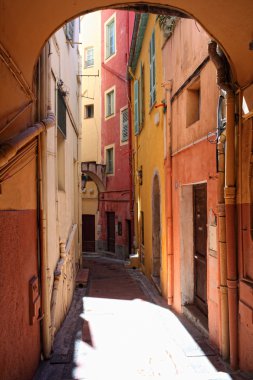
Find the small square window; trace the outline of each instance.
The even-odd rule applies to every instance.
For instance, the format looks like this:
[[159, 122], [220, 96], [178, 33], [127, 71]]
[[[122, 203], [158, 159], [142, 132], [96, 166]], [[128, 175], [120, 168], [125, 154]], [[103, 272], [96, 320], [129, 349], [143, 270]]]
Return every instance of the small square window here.
[[114, 90], [111, 91], [106, 94], [106, 117], [108, 117], [114, 115]]
[[88, 48], [87, 48], [85, 52], [85, 68], [86, 68], [90, 67], [94, 65], [94, 48], [92, 47]]
[[200, 91], [200, 78], [199, 78], [193, 82], [187, 89], [186, 97], [186, 125], [187, 127], [193, 124], [200, 119], [200, 106], [201, 102]]
[[84, 118], [93, 118], [94, 116], [94, 105], [92, 104], [90, 105], [85, 105], [85, 109]]
[[106, 149], [106, 173], [109, 174], [113, 174], [114, 170], [113, 153], [113, 148], [110, 148]]

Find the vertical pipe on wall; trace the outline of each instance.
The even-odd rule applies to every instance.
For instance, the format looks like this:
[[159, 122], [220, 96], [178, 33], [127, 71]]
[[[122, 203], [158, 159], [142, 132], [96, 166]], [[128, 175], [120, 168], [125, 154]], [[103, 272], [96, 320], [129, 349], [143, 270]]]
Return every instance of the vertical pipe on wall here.
[[235, 223], [236, 213], [235, 200], [236, 202], [235, 179], [235, 96], [229, 76], [229, 69], [227, 61], [225, 57], [217, 51], [217, 43], [214, 41], [210, 41], [208, 47], [209, 55], [217, 70], [217, 85], [226, 92], [226, 139], [225, 162], [225, 186], [224, 190], [226, 222], [227, 272], [228, 301], [229, 317], [229, 331], [230, 353], [230, 359], [231, 367], [234, 369], [238, 367], [238, 305], [237, 270], [236, 235]]
[[224, 196], [225, 178], [225, 150], [224, 146], [226, 139], [225, 131], [220, 135], [217, 146], [218, 154], [218, 187], [217, 191], [218, 199], [218, 203], [217, 207], [218, 211], [218, 243], [219, 251], [220, 273], [220, 289], [221, 311], [221, 353], [224, 360], [227, 360], [229, 357], [229, 330], [228, 307], [228, 301], [227, 278], [227, 263], [226, 240], [226, 227], [225, 204]]
[[166, 235], [167, 243], [166, 241], [167, 249], [167, 253], [168, 263], [167, 261], [168, 269], [168, 285], [167, 296], [168, 304], [171, 305], [173, 304], [173, 262], [174, 258], [173, 253], [173, 229], [172, 206], [172, 166], [171, 151], [172, 147], [171, 142], [172, 117], [171, 100], [172, 83], [170, 80], [168, 83], [164, 83], [166, 93], [167, 107], [167, 111], [166, 124], [167, 122], [166, 145], [165, 171], [166, 185], [166, 192], [165, 196], [166, 208], [166, 225], [167, 231]]
[[[39, 164], [40, 171], [39, 175], [40, 187], [40, 215], [41, 237], [41, 268], [42, 290], [42, 304], [44, 316], [42, 323], [43, 349], [43, 354], [45, 358], [49, 358], [50, 356], [52, 342], [51, 337], [50, 328], [51, 324], [50, 305], [49, 278], [48, 280], [48, 262], [47, 239], [47, 211], [46, 213], [47, 205], [47, 145], [46, 132], [43, 132], [39, 138], [39, 158], [40, 166]], [[48, 48], [46, 44], [41, 54], [40, 61], [39, 79], [40, 85], [39, 94], [40, 100], [38, 113], [40, 119], [43, 119], [47, 111], [47, 109], [50, 103], [49, 88], [48, 81], [49, 83], [49, 71]]]
[[227, 91], [226, 98], [227, 125], [226, 130], [227, 139], [225, 161], [226, 168], [225, 177], [225, 188], [224, 192], [225, 200], [226, 222], [227, 257], [227, 280], [228, 292], [229, 314], [230, 352], [230, 357], [231, 367], [235, 370], [238, 366], [238, 295], [237, 272], [236, 232], [235, 224], [236, 216], [236, 199], [235, 176], [235, 96], [233, 91]]
[[44, 317], [42, 321], [42, 331], [43, 353], [44, 358], [49, 359], [51, 350], [50, 321], [50, 310], [48, 278], [48, 269], [47, 250], [46, 246], [47, 242], [46, 215], [45, 210], [45, 184], [43, 179], [42, 168], [44, 158], [45, 146], [45, 139], [42, 133], [39, 137], [39, 152], [38, 156], [39, 164], [39, 175], [38, 173], [40, 191], [39, 195], [40, 201], [40, 230], [41, 240], [40, 238], [41, 246], [40, 248], [41, 252], [41, 270], [42, 302], [42, 306]]

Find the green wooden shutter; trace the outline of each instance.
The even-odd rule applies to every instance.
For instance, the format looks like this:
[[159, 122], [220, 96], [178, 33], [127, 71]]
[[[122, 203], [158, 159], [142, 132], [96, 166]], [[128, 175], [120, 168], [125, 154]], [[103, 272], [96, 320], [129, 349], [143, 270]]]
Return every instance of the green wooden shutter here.
[[140, 123], [139, 121], [140, 126], [140, 130], [143, 126], [144, 122], [144, 108], [145, 110], [144, 103], [144, 66], [145, 65], [141, 64], [140, 82], [139, 91], [139, 115]]
[[155, 32], [153, 31], [150, 42], [149, 51], [150, 49], [150, 55], [149, 53], [150, 61], [150, 105], [151, 107], [154, 103], [156, 99], [156, 92], [155, 73], [155, 65], [156, 67], [155, 60]]
[[139, 132], [139, 90], [139, 82], [140, 81], [136, 80], [134, 82], [134, 130], [136, 136]]

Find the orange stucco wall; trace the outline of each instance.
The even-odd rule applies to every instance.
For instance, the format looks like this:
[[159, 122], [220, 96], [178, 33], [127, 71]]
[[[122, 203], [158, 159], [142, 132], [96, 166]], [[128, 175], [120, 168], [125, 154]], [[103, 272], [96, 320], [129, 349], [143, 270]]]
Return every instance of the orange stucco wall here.
[[[207, 299], [209, 319], [209, 337], [219, 347], [219, 295], [218, 291], [219, 279], [219, 265], [217, 244], [214, 248], [217, 230], [216, 210], [217, 200], [216, 145], [207, 141], [208, 132], [215, 132], [216, 127], [218, 92], [218, 88], [216, 84], [216, 71], [214, 65], [210, 62], [206, 62], [195, 77], [184, 85], [189, 78], [208, 56], [207, 51], [207, 46], [209, 38], [205, 31], [194, 21], [181, 19], [177, 23], [174, 33], [165, 44], [163, 49], [164, 81], [171, 84], [171, 93], [167, 90], [167, 104], [172, 98], [172, 104], [168, 106], [167, 115], [167, 143], [171, 144], [172, 198], [173, 244], [172, 286], [174, 290], [173, 299], [173, 306], [177, 311], [182, 312], [182, 305], [193, 302], [189, 293], [189, 287], [193, 295], [194, 286], [193, 281], [194, 276], [193, 261], [193, 222], [191, 213], [193, 208], [192, 190], [188, 191], [188, 198], [185, 198], [185, 189], [191, 189], [194, 184], [207, 183]], [[191, 107], [189, 103], [188, 92], [198, 80], [200, 98], [199, 107], [199, 116], [196, 121], [191, 124], [187, 123], [187, 113]], [[210, 230], [215, 236], [210, 240]], [[182, 229], [185, 222], [187, 231]], [[181, 87], [181, 89], [173, 99], [173, 97]], [[191, 262], [192, 268], [187, 267]], [[216, 250], [209, 250], [210, 246]], [[169, 170], [166, 176], [170, 176]], [[190, 276], [188, 270], [192, 271]], [[188, 245], [192, 245], [191, 250]]]
[[7, 380], [28, 380], [32, 378], [36, 370], [40, 357], [40, 325], [37, 320], [32, 326], [29, 322], [29, 281], [34, 275], [38, 277], [38, 266], [37, 253], [38, 247], [36, 197], [36, 156], [34, 150], [27, 154], [11, 169], [1, 177], [4, 181], [1, 186], [0, 203], [0, 240], [1, 244], [0, 265], [0, 298], [1, 302], [0, 327], [1, 344], [0, 349], [0, 378]]

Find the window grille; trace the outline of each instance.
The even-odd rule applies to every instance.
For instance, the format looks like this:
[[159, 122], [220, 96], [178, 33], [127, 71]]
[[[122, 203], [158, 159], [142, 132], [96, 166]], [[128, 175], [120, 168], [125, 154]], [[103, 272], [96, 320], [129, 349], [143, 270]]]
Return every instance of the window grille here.
[[121, 111], [121, 129], [122, 127], [121, 136], [121, 141], [124, 142], [128, 140], [128, 109], [123, 109], [125, 110]]

